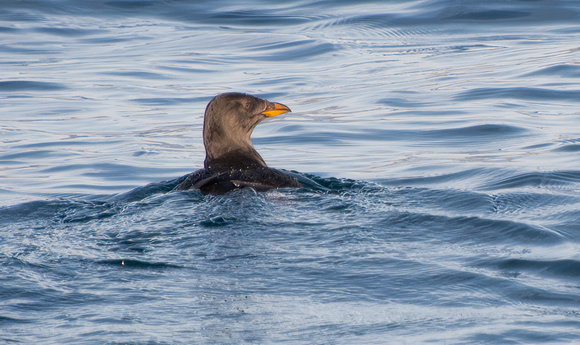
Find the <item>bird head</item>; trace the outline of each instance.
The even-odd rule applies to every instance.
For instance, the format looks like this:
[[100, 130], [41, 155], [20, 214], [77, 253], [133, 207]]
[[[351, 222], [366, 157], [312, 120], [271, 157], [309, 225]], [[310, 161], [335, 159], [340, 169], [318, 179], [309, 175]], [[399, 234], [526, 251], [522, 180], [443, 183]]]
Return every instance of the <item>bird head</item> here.
[[209, 103], [205, 111], [204, 119], [203, 138], [206, 154], [206, 166], [213, 161], [227, 158], [231, 160], [231, 155], [237, 155], [240, 160], [246, 159], [250, 160], [254, 159], [258, 164], [266, 166], [264, 161], [253, 147], [250, 137], [256, 125], [266, 118], [275, 116], [292, 111], [288, 107], [282, 104], [268, 101], [251, 95], [240, 93], [223, 93], [213, 98]]

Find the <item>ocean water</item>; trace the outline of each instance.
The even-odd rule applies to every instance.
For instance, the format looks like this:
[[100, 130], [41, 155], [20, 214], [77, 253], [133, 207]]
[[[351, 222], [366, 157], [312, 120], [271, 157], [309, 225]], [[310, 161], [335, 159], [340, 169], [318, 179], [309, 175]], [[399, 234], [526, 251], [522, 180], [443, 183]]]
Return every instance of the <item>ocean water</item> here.
[[[559, 344], [580, 342], [580, 2], [568, 0], [267, 1], [3, 0], [0, 9], [0, 344]], [[221, 196], [203, 196], [198, 191], [170, 192], [183, 176], [203, 165], [204, 153], [201, 136], [203, 110], [213, 95], [231, 91], [245, 92], [289, 105], [293, 112], [265, 121], [255, 129], [252, 142], [270, 166], [306, 175], [323, 187], [256, 192], [248, 189]]]

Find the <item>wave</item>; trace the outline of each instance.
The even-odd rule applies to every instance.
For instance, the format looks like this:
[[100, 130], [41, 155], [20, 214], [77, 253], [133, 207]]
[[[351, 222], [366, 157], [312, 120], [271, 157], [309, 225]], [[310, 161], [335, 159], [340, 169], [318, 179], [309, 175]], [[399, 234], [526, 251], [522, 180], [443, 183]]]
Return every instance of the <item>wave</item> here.
[[328, 54], [341, 49], [339, 46], [331, 43], [314, 40], [303, 40], [301, 41], [279, 43], [275, 43], [251, 47], [250, 46], [250, 51], [255, 51], [259, 53], [253, 58], [258, 61], [293, 61], [306, 59], [315, 57], [319, 55]]
[[576, 102], [580, 101], [580, 90], [559, 90], [539, 88], [519, 87], [507, 87], [505, 88], [477, 88], [463, 92], [453, 98], [456, 100], [461, 101], [465, 101], [489, 99], [498, 99], [507, 98], [525, 100], [548, 100], [559, 101]]
[[97, 260], [95, 263], [109, 266], [122, 267], [140, 269], [167, 269], [184, 268], [180, 266], [168, 263], [160, 262], [155, 262], [139, 260], [131, 259], [110, 259], [106, 260]]
[[[23, 21], [39, 20], [42, 14], [78, 15], [126, 17], [145, 16], [158, 17], [181, 21], [223, 25], [250, 26], [279, 26], [298, 25], [346, 11], [357, 12], [357, 6], [361, 3], [356, 1], [342, 1], [338, 3], [331, 1], [319, 1], [312, 3], [306, 3], [299, 1], [288, 1], [277, 3], [258, 2], [254, 8], [247, 6], [241, 8], [228, 3], [219, 4], [209, 1], [183, 2], [165, 2], [126, 0], [113, 1], [109, 0], [92, 1], [88, 3], [71, 0], [50, 4], [38, 1], [29, 1], [24, 5], [18, 2], [8, 2], [4, 3], [5, 17], [13, 20], [19, 18]], [[523, 22], [548, 23], [576, 20], [580, 11], [576, 2], [561, 0], [556, 2], [547, 0], [506, 2], [498, 0], [484, 2], [473, 0], [459, 2], [451, 0], [429, 0], [427, 1], [409, 1], [402, 3], [384, 5], [385, 13], [381, 13], [380, 7], [375, 2], [375, 14], [365, 15], [353, 15], [350, 19], [344, 20], [342, 24], [353, 25], [363, 24], [377, 26], [437, 24], [442, 22], [493, 23], [500, 21], [505, 24], [514, 25]], [[83, 30], [55, 32], [60, 35], [83, 35]], [[28, 16], [21, 11], [27, 8]], [[325, 12], [324, 16], [316, 15]]]
[[491, 190], [516, 189], [526, 187], [557, 189], [563, 189], [568, 188], [577, 190], [580, 183], [580, 171], [554, 171], [552, 172], [528, 172], [502, 178], [488, 184], [486, 187]]
[[580, 65], [566, 64], [559, 64], [553, 66], [542, 68], [536, 71], [522, 75], [522, 77], [538, 76], [556, 76], [564, 78], [580, 78]]
[[[276, 190], [260, 193], [247, 189], [219, 196], [205, 196], [197, 191], [170, 192], [186, 176], [137, 188], [126, 193], [113, 195], [67, 195], [0, 208], [1, 273], [14, 284], [0, 292], [6, 296], [17, 295], [18, 301], [7, 301], [12, 306], [27, 298], [37, 308], [53, 309], [65, 305], [68, 310], [95, 310], [94, 306], [132, 308], [142, 313], [150, 306], [168, 302], [166, 295], [173, 294], [170, 302], [196, 294], [189, 303], [197, 303], [208, 295], [209, 304], [195, 310], [193, 323], [197, 325], [200, 309], [214, 314], [212, 300], [229, 305], [231, 296], [250, 296], [252, 305], [267, 297], [277, 301], [282, 297], [320, 296], [330, 302], [371, 303], [373, 308], [380, 304], [399, 302], [423, 310], [433, 307], [433, 314], [439, 315], [453, 305], [453, 314], [465, 307], [467, 314], [486, 306], [496, 318], [498, 310], [510, 313], [510, 306], [530, 305], [534, 308], [575, 308], [578, 303], [574, 282], [578, 277], [579, 261], [562, 248], [573, 248], [576, 240], [561, 231], [562, 226], [577, 223], [577, 213], [554, 220], [542, 220], [545, 203], [557, 208], [577, 201], [575, 196], [541, 195], [492, 194], [454, 189], [456, 181], [486, 176], [491, 179], [493, 169], [474, 169], [424, 181], [392, 181], [390, 185], [360, 180], [331, 178], [292, 172], [314, 183], [310, 188]], [[9, 313], [3, 323], [18, 325], [29, 318]], [[517, 205], [527, 212], [538, 212], [538, 218], [520, 217]], [[544, 254], [558, 252], [556, 259], [545, 259]], [[42, 311], [43, 320], [56, 318]], [[94, 327], [89, 319], [82, 331]], [[490, 319], [485, 314], [476, 324]], [[378, 316], [372, 322], [384, 322]]]
[[[354, 128], [348, 131], [320, 131], [316, 132], [312, 131], [307, 134], [293, 133], [282, 135], [273, 135], [253, 139], [254, 143], [261, 145], [274, 142], [279, 143], [291, 143], [294, 145], [311, 145], [314, 143], [322, 143], [328, 145], [346, 145], [350, 142], [365, 141], [411, 141], [416, 142], [427, 141], [431, 141], [438, 145], [449, 145], [449, 142], [464, 141], [466, 145], [479, 145], [483, 140], [487, 143], [492, 143], [497, 140], [510, 140], [531, 134], [530, 130], [524, 127], [505, 124], [493, 124], [478, 124], [464, 127], [437, 129], [410, 129], [406, 130], [384, 129], [368, 128], [358, 130]], [[303, 139], [307, 136], [308, 140]]]
[[15, 80], [13, 81], [0, 81], [0, 92], [6, 92], [29, 91], [58, 91], [68, 89], [64, 84], [52, 82], [46, 82], [26, 80]]
[[481, 267], [486, 267], [508, 272], [512, 275], [521, 275], [522, 273], [562, 278], [571, 278], [573, 279], [580, 278], [580, 261], [571, 259], [541, 260], [510, 258], [502, 258], [500, 259], [485, 260], [487, 261], [480, 263], [474, 266]]
[[[474, 197], [473, 202], [489, 205], [492, 194], [479, 194], [477, 190], [498, 193], [512, 190], [511, 195], [526, 195], [533, 198], [530, 202], [541, 204], [541, 200], [566, 204], [572, 203], [573, 196], [544, 194], [541, 190], [575, 190], [580, 188], [580, 171], [524, 172], [483, 168], [477, 168], [446, 174], [420, 177], [377, 179], [370, 181], [340, 178], [324, 177], [292, 171], [286, 171], [299, 179], [306, 187], [300, 191], [328, 194], [361, 193], [373, 193], [380, 192], [397, 194], [399, 190], [404, 192], [409, 188], [416, 193], [420, 193], [422, 199], [434, 200], [438, 199], [442, 202], [450, 201], [459, 198], [456, 205], [452, 203], [447, 207], [456, 207]], [[6, 216], [14, 213], [14, 217], [27, 216], [34, 211], [42, 214], [53, 213], [52, 208], [67, 208], [78, 202], [81, 208], [90, 205], [101, 206], [108, 203], [126, 204], [143, 200], [154, 196], [168, 194], [177, 185], [188, 176], [188, 174], [178, 178], [149, 184], [123, 193], [111, 195], [92, 195], [72, 194], [64, 196], [52, 201], [34, 201], [2, 208], [0, 209]], [[530, 187], [536, 190], [537, 194], [530, 193]], [[50, 168], [50, 172], [58, 168]], [[70, 196], [72, 201], [65, 199]], [[293, 189], [287, 190], [292, 194]], [[86, 165], [79, 165], [80, 169]], [[557, 198], [552, 201], [546, 199]], [[523, 191], [526, 194], [517, 194]], [[397, 188], [394, 192], [391, 188]]]
[[564, 237], [558, 233], [545, 227], [514, 221], [499, 219], [476, 217], [440, 215], [410, 212], [394, 212], [385, 219], [389, 226], [404, 227], [416, 233], [427, 230], [430, 232], [422, 234], [431, 241], [439, 241], [451, 243], [462, 243], [476, 245], [480, 243], [503, 245], [512, 244], [546, 246], [551, 246], [565, 242]]

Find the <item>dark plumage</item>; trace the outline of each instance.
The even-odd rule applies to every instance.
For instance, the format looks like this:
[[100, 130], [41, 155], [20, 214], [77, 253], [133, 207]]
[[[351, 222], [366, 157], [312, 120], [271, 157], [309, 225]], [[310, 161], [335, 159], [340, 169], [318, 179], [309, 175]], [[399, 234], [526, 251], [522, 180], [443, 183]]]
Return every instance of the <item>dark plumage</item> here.
[[205, 111], [203, 130], [203, 138], [206, 154], [204, 168], [192, 173], [174, 189], [179, 190], [199, 189], [203, 194], [222, 194], [238, 188], [251, 187], [258, 191], [263, 191], [274, 188], [293, 187], [303, 187], [296, 178], [281, 171], [269, 168], [253, 146], [250, 137], [255, 126], [265, 118], [274, 116], [291, 111], [289, 108], [281, 104], [267, 101], [250, 95], [239, 93], [224, 93], [213, 98], [209, 103]]

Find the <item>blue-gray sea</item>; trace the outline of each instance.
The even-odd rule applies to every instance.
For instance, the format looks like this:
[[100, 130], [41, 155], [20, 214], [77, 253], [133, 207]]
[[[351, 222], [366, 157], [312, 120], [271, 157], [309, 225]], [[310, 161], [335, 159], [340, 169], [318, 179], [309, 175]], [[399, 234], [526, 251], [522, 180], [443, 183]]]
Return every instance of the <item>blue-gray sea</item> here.
[[[464, 0], [322, 1], [0, 0], [0, 344], [580, 344], [580, 2], [576, 0]], [[253, 143], [269, 166], [301, 174], [319, 184], [299, 189], [281, 189], [260, 193], [247, 189], [220, 196], [205, 196], [197, 191], [170, 192], [183, 176], [203, 166], [204, 150], [201, 138], [204, 106], [216, 94], [233, 91], [248, 93], [288, 105], [294, 111], [263, 122], [254, 130]]]

